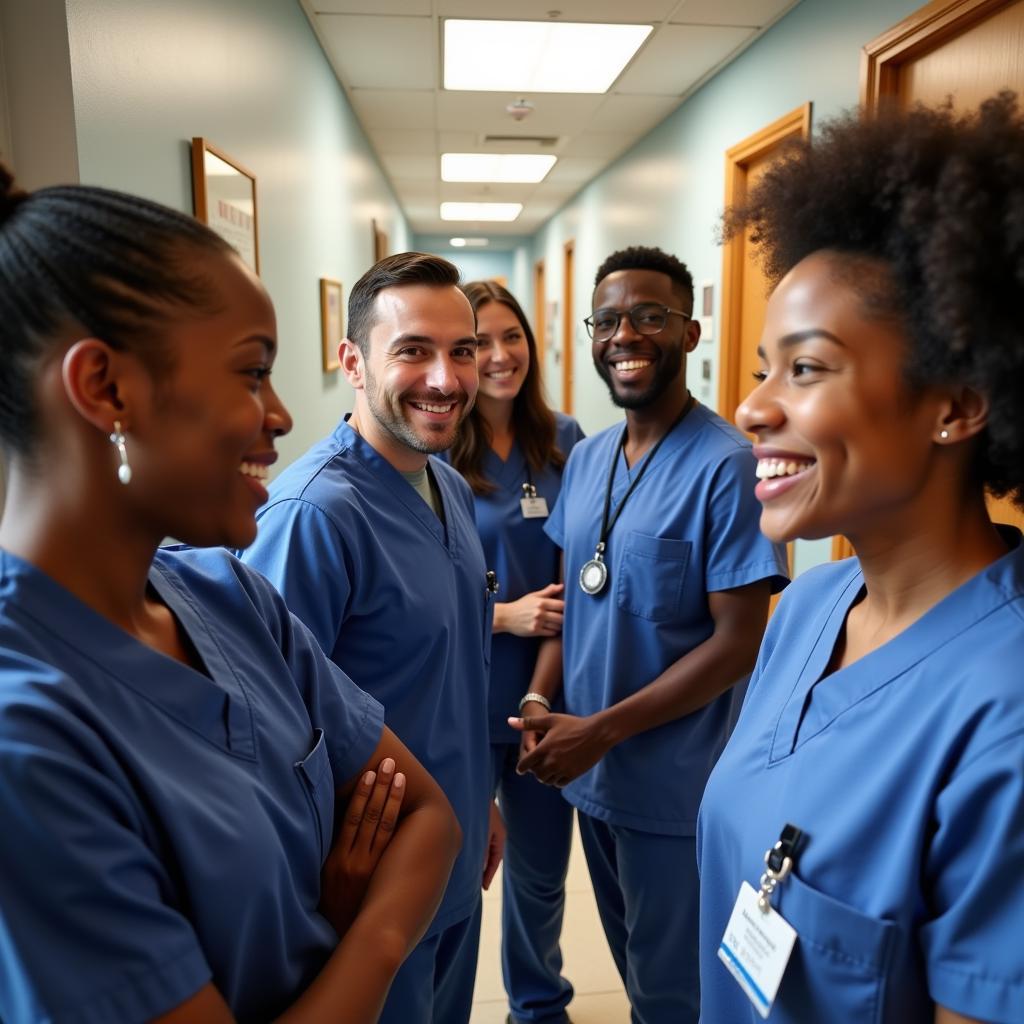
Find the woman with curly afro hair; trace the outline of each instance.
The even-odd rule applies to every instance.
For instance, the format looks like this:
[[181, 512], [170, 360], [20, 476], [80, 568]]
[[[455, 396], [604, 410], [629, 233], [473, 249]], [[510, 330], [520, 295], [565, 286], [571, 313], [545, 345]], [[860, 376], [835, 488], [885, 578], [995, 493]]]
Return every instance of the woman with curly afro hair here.
[[[1024, 677], [1024, 551], [1019, 530], [993, 525], [986, 510], [985, 490], [1024, 503], [1024, 344], [1020, 309], [1024, 288], [1024, 123], [1014, 96], [1005, 92], [966, 117], [948, 108], [841, 118], [771, 169], [742, 206], [726, 213], [725, 234], [751, 233], [775, 282], [761, 341], [759, 383], [737, 412], [740, 426], [755, 435], [763, 531], [774, 541], [846, 535], [858, 556], [804, 573], [786, 592], [765, 637], [739, 723], [707, 786], [700, 816], [702, 1020], [715, 1024], [769, 1019], [782, 1022], [1024, 1022]], [[797, 935], [780, 980], [788, 942], [785, 921]]]

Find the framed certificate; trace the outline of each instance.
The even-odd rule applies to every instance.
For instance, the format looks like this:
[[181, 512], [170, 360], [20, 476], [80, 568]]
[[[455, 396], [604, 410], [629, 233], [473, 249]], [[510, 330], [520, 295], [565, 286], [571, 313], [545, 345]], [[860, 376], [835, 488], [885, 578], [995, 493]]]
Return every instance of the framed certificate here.
[[195, 216], [223, 237], [236, 249], [243, 260], [255, 273], [259, 274], [259, 258], [255, 175], [204, 138], [192, 138], [192, 168]]

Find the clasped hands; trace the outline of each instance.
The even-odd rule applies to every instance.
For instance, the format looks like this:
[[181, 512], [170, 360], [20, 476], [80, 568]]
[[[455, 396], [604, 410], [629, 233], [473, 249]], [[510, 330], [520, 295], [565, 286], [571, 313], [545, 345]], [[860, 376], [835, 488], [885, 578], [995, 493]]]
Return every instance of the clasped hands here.
[[524, 717], [511, 717], [507, 720], [511, 726], [522, 733], [520, 752], [517, 771], [520, 775], [530, 771], [543, 783], [561, 788], [591, 768], [611, 749], [615, 741], [609, 733], [602, 719], [595, 715], [582, 717], [563, 713], [549, 713], [540, 703], [529, 701], [523, 707]]

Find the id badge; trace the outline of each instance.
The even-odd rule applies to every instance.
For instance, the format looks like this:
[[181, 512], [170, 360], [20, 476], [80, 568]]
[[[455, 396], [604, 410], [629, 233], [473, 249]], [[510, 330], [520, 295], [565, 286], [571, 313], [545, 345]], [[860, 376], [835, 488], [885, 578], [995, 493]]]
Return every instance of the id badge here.
[[744, 880], [718, 950], [718, 956], [748, 997], [761, 1017], [768, 1018], [797, 937], [796, 930], [773, 908], [769, 907], [766, 913], [759, 905], [759, 896], [749, 883]]
[[546, 500], [542, 495], [537, 497], [525, 497], [520, 500], [522, 514], [525, 519], [546, 518], [549, 516], [549, 512]]

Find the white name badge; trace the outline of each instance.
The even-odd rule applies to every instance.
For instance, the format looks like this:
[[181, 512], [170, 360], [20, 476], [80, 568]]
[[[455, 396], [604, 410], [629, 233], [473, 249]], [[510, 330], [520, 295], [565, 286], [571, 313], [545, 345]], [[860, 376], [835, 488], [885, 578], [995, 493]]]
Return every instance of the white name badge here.
[[521, 509], [523, 517], [527, 519], [538, 518], [547, 518], [549, 514], [546, 498], [542, 497], [525, 497], [520, 500]]
[[773, 907], [763, 913], [758, 904], [758, 893], [744, 880], [718, 950], [718, 956], [744, 991], [762, 1018], [768, 1018], [798, 934]]

